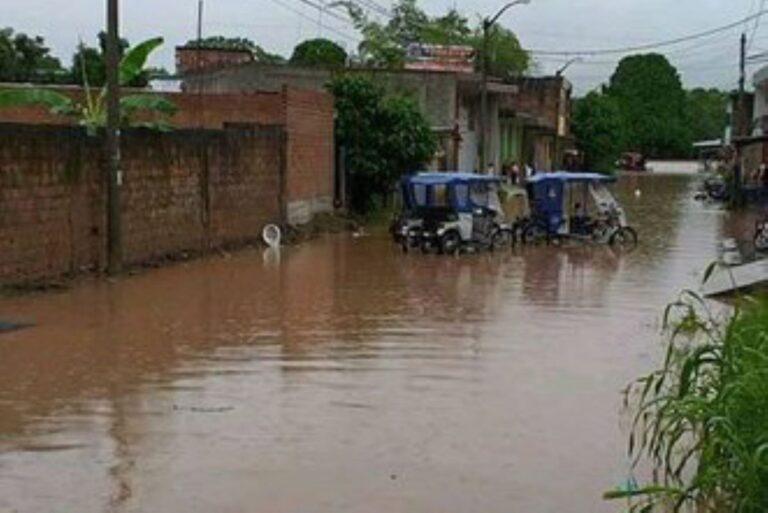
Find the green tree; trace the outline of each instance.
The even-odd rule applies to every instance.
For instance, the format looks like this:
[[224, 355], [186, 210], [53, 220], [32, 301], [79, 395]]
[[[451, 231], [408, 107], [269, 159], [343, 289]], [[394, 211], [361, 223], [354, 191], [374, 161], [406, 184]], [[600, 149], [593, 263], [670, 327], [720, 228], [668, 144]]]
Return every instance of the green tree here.
[[94, 87], [100, 87], [104, 85], [106, 81], [106, 67], [104, 57], [102, 53], [99, 49], [87, 46], [81, 43], [72, 58], [71, 81], [76, 84], [81, 85], [87, 84]]
[[375, 207], [377, 199], [387, 194], [398, 177], [422, 166], [432, 158], [437, 147], [437, 141], [428, 123], [410, 98], [399, 96], [386, 97], [383, 89], [368, 78], [361, 76], [342, 75], [333, 80], [328, 87], [334, 95], [337, 115], [336, 120], [336, 141], [345, 149], [348, 174], [350, 182], [352, 209], [360, 213], [366, 213]]
[[66, 74], [58, 59], [50, 55], [50, 49], [46, 46], [43, 38], [38, 36], [31, 37], [23, 33], [16, 33], [10, 28], [0, 29], [0, 81], [11, 82], [27, 82], [40, 83], [59, 82], [66, 79]]
[[677, 71], [662, 54], [650, 54], [629, 56], [621, 60], [610, 80], [608, 94], [617, 101], [628, 132], [631, 149], [636, 150], [650, 157], [672, 158], [687, 156], [690, 152], [692, 137], [688, 124], [686, 95]]
[[718, 139], [723, 137], [725, 128], [728, 122], [727, 115], [728, 93], [715, 89], [696, 88], [687, 92], [687, 108], [689, 124], [694, 141]]
[[616, 99], [610, 96], [596, 92], [590, 92], [587, 96], [575, 102], [573, 115], [572, 130], [578, 142], [579, 148], [585, 153], [585, 163], [589, 169], [602, 172], [612, 172], [615, 168], [615, 163], [626, 144], [626, 133], [619, 104]]
[[[0, 108], [34, 105], [47, 106], [53, 114], [75, 118], [81, 126], [85, 126], [89, 134], [94, 135], [98, 129], [106, 124], [106, 93], [104, 89], [95, 92], [86, 82], [83, 101], [76, 101], [66, 95], [49, 89], [19, 88], [0, 90]], [[168, 128], [167, 118], [176, 112], [176, 105], [160, 95], [133, 94], [120, 97], [120, 105], [122, 118], [124, 125], [143, 126], [161, 129]], [[122, 58], [119, 67], [119, 82], [121, 86], [127, 86], [144, 74], [146, 62], [150, 54], [163, 43], [162, 37], [148, 40], [129, 49]]]
[[[531, 55], [522, 48], [518, 39], [513, 32], [497, 24], [490, 29], [488, 37], [488, 48], [489, 54], [488, 67], [490, 75], [504, 78], [521, 75], [531, 67]], [[483, 48], [483, 37], [482, 30], [478, 29], [471, 41], [471, 45], [475, 48], [478, 57], [477, 62], [481, 63]]]
[[248, 38], [238, 37], [227, 37], [219, 35], [207, 37], [201, 40], [191, 40], [187, 42], [185, 46], [189, 48], [195, 48], [199, 47], [207, 49], [218, 49], [241, 50], [250, 51], [257, 62], [268, 64], [285, 64], [285, 59], [280, 55], [271, 53], [265, 50]]
[[346, 64], [347, 58], [347, 53], [343, 48], [334, 42], [326, 39], [319, 38], [304, 41], [295, 47], [289, 62], [294, 65], [307, 66], [342, 67]]
[[420, 41], [424, 43], [446, 45], [466, 45], [472, 42], [473, 32], [469, 25], [467, 18], [462, 16], [457, 10], [451, 9], [444, 15], [430, 19], [423, 27], [420, 34]]
[[[351, 2], [346, 4], [351, 18], [363, 37], [358, 49], [361, 58], [365, 64], [380, 67], [396, 68], [404, 66], [408, 44], [416, 43], [451, 45], [464, 45], [473, 47], [478, 55], [477, 64], [481, 62], [480, 58], [483, 47], [483, 36], [481, 26], [471, 27], [467, 19], [451, 8], [444, 16], [430, 17], [418, 7], [416, 0], [400, 0], [393, 9], [392, 16], [386, 24], [368, 18], [364, 11], [356, 4]], [[503, 77], [522, 74], [531, 67], [530, 55], [524, 50], [513, 32], [496, 25], [489, 33], [489, 69], [491, 74]]]

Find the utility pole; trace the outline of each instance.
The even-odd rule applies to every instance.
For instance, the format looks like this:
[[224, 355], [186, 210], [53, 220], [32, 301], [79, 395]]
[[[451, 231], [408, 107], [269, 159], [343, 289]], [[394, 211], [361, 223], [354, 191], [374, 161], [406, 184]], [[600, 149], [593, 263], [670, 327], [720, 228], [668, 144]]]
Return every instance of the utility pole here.
[[745, 96], [745, 92], [746, 72], [745, 68], [746, 64], [746, 47], [747, 41], [746, 34], [742, 32], [740, 40], [739, 89], [738, 88], [739, 108], [740, 119], [739, 132], [740, 137], [748, 135], [748, 125], [746, 121]]
[[483, 19], [482, 24], [483, 32], [481, 70], [481, 106], [479, 120], [479, 134], [480, 160], [480, 173], [486, 174], [486, 169], [488, 156], [487, 147], [488, 136], [487, 132], [490, 125], [488, 121], [489, 116], [488, 111], [488, 89], [487, 85], [488, 79], [490, 36], [490, 30], [500, 17], [510, 8], [516, 5], [527, 4], [532, 0], [514, 0], [506, 4], [492, 17]]
[[[197, 25], [196, 37], [197, 45], [195, 60], [196, 60], [196, 64], [195, 74], [202, 74], [203, 64], [203, 44], [202, 39], [204, 7], [204, 0], [198, 0]], [[198, 77], [197, 90], [196, 89], [197, 97], [197, 117], [198, 127], [202, 129], [204, 122], [204, 116], [203, 111], [204, 107], [203, 96], [203, 79]]]
[[[751, 125], [747, 118], [746, 105], [745, 84], [746, 80], [746, 52], [747, 40], [746, 33], [742, 33], [740, 40], [739, 79], [738, 98], [738, 115], [735, 129], [737, 137], [745, 137], [749, 135], [749, 128]], [[739, 145], [737, 142], [734, 169], [734, 201], [737, 205], [741, 203], [743, 174], [742, 165], [742, 157]]]
[[199, 49], [202, 41], [202, 26], [203, 20], [204, 0], [198, 0], [198, 7], [197, 30], [197, 36], [198, 47]]
[[107, 237], [108, 273], [112, 275], [120, 273], [122, 269], [122, 250], [120, 188], [122, 180], [120, 166], [120, 103], [119, 66], [119, 25], [118, 0], [107, 0], [107, 30], [106, 53], [106, 96], [107, 108], [106, 131], [106, 144], [108, 168], [107, 181]]
[[487, 151], [486, 146], [486, 137], [488, 110], [488, 89], [487, 85], [488, 75], [488, 67], [489, 59], [488, 55], [489, 49], [489, 32], [491, 25], [490, 19], [486, 18], [482, 21], [483, 29], [482, 53], [481, 72], [481, 104], [479, 130], [480, 164], [479, 168], [480, 173], [485, 174], [486, 170]]

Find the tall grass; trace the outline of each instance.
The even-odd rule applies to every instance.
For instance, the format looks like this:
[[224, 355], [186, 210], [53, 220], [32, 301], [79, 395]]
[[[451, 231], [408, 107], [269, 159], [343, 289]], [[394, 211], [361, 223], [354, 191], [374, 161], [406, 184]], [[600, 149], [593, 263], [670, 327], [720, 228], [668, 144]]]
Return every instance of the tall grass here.
[[638, 380], [627, 388], [626, 404], [635, 415], [629, 442], [629, 453], [634, 465], [651, 465], [653, 477], [641, 487], [605, 493], [607, 499], [627, 499], [630, 512], [645, 513], [653, 511], [689, 511], [699, 513], [768, 513], [768, 299], [752, 299], [724, 318], [715, 317], [701, 298], [689, 291], [667, 309], [664, 322], [669, 338], [664, 362], [660, 369]]

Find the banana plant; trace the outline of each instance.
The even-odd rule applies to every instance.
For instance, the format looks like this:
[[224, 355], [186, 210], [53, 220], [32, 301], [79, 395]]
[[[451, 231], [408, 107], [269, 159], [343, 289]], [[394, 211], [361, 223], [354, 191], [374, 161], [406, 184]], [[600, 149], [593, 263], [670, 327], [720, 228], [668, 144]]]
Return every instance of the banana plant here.
[[[83, 68], [84, 88], [84, 97], [82, 101], [76, 101], [64, 94], [49, 89], [29, 88], [19, 88], [0, 90], [0, 108], [31, 106], [44, 106], [53, 114], [77, 119], [79, 125], [85, 127], [89, 135], [95, 135], [99, 128], [106, 126], [106, 86], [96, 91], [89, 85]], [[170, 129], [168, 118], [178, 110], [173, 102], [159, 95], [140, 94], [123, 95], [120, 100], [121, 118], [124, 125], [148, 127], [163, 130]], [[142, 73], [149, 55], [163, 43], [163, 38], [157, 37], [143, 42], [129, 49], [121, 60], [119, 67], [119, 84], [125, 86]]]

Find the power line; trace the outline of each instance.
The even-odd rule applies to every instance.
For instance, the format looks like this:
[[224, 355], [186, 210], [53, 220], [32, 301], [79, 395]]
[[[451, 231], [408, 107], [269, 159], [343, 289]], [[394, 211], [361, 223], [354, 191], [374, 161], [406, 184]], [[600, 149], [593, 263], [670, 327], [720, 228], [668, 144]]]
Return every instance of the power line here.
[[[749, 37], [747, 47], [747, 51], [750, 51], [755, 36], [760, 24], [760, 17], [756, 18], [753, 26], [752, 31]], [[762, 11], [765, 7], [766, 0], [760, 0], [760, 3], [758, 7], [758, 12]]]
[[316, 9], [324, 14], [326, 14], [333, 18], [334, 18], [345, 23], [349, 23], [349, 20], [340, 16], [332, 11], [326, 10], [324, 5], [318, 4], [310, 0], [297, 0], [315, 9]]
[[349, 0], [352, 2], [370, 11], [375, 11], [375, 12], [388, 18], [392, 18], [392, 14], [391, 10], [385, 7], [378, 3], [374, 0]]
[[564, 51], [528, 49], [529, 53], [541, 55], [601, 55], [622, 54], [670, 46], [697, 39], [703, 38], [735, 28], [752, 20], [758, 19], [768, 12], [761, 9], [760, 11], [735, 22], [705, 31], [685, 36], [659, 42], [625, 47], [621, 48], [599, 49], [577, 50], [562, 50]]
[[[281, 0], [271, 0], [275, 3], [296, 14], [301, 17], [314, 23], [317, 21], [304, 13], [285, 2]], [[325, 27], [325, 28], [352, 43], [356, 43], [357, 41], [354, 37], [332, 27]], [[304, 0], [305, 4], [309, 0]], [[313, 2], [308, 2], [311, 4]]]

